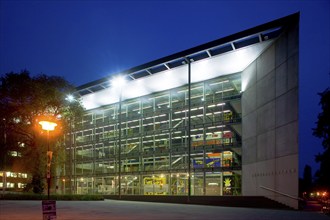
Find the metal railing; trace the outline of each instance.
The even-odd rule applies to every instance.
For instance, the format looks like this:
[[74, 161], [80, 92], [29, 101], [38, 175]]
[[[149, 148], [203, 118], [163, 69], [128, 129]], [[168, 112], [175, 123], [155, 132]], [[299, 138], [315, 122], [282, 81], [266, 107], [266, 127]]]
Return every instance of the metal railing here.
[[304, 199], [290, 195], [276, 190], [263, 186], [258, 186], [261, 188], [266, 190], [271, 191], [286, 197], [299, 201], [301, 201]]

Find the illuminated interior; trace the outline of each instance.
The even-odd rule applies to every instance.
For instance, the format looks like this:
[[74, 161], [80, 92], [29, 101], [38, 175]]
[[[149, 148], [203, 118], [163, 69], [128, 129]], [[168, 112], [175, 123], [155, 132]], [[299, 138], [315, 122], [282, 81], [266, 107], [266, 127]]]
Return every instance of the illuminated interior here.
[[[188, 86], [182, 86], [140, 97], [122, 100], [121, 106], [121, 160], [121, 173], [122, 195], [187, 195], [188, 165], [187, 145], [189, 138], [186, 129], [188, 119], [187, 114]], [[192, 195], [240, 195], [241, 191], [241, 82], [240, 72], [200, 82], [193, 83], [191, 89], [191, 161], [190, 165], [193, 171], [191, 172], [192, 190]], [[93, 193], [108, 194], [113, 195], [118, 194], [118, 172], [119, 168], [118, 155], [119, 132], [118, 127], [118, 102], [93, 110], [87, 111], [83, 119], [74, 126], [74, 140], [75, 144], [74, 155], [74, 174], [76, 178], [76, 193], [80, 194]]]

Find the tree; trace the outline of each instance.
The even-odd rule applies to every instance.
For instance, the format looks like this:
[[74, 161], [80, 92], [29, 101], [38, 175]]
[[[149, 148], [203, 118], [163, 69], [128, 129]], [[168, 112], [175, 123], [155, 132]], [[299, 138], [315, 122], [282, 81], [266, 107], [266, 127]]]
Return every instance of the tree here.
[[321, 98], [319, 104], [322, 108], [322, 112], [318, 114], [318, 118], [316, 124], [316, 128], [313, 129], [313, 135], [321, 139], [322, 139], [322, 145], [325, 151], [316, 155], [316, 162], [320, 162], [320, 167], [316, 174], [317, 181], [318, 185], [325, 186], [330, 186], [330, 89], [328, 88], [322, 92], [318, 94]]
[[310, 192], [312, 189], [313, 184], [312, 177], [312, 170], [311, 166], [307, 165], [306, 164], [304, 168], [303, 179], [300, 180], [300, 193], [303, 195], [304, 192]]
[[[39, 184], [39, 186], [31, 186], [41, 192], [43, 188], [43, 181], [40, 181], [40, 177], [45, 176], [45, 158], [47, 147], [47, 142], [45, 132], [41, 130], [40, 125], [37, 123], [44, 118], [51, 118], [59, 124], [54, 132], [51, 133], [51, 139], [54, 153], [59, 153], [62, 149], [58, 146], [63, 146], [63, 135], [68, 129], [69, 118], [73, 115], [77, 117], [81, 116], [84, 111], [80, 102], [69, 103], [66, 99], [67, 95], [73, 93], [75, 88], [62, 77], [50, 76], [43, 74], [33, 77], [31, 77], [28, 71], [25, 70], [19, 73], [8, 73], [0, 77], [0, 116], [2, 117], [1, 130], [1, 142], [0, 158], [2, 162], [0, 168], [9, 168], [17, 172], [23, 170], [33, 175], [33, 179], [32, 184]], [[22, 156], [21, 158], [13, 158], [8, 156], [8, 152], [16, 152]]]

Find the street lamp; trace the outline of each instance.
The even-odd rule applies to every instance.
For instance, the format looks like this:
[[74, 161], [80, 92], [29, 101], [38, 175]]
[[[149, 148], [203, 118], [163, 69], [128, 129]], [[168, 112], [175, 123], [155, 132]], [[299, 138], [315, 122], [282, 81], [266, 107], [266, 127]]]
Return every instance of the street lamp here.
[[51, 168], [50, 170], [52, 155], [52, 151], [49, 150], [49, 133], [50, 131], [54, 131], [56, 126], [57, 126], [57, 123], [48, 121], [40, 121], [39, 123], [42, 127], [42, 129], [47, 131], [47, 187], [47, 196], [48, 200], [49, 200], [50, 192], [50, 176]]
[[114, 78], [111, 81], [112, 86], [119, 89], [119, 100], [118, 119], [118, 133], [119, 131], [118, 140], [119, 138], [118, 147], [118, 167], [119, 165], [118, 173], [119, 181], [118, 179], [119, 187], [119, 199], [121, 199], [121, 117], [122, 99], [122, 89], [123, 87], [126, 83], [126, 81], [124, 76], [118, 76]]
[[185, 60], [183, 63], [188, 65], [188, 109], [187, 113], [188, 119], [187, 129], [188, 143], [188, 160], [187, 164], [188, 168], [188, 175], [187, 173], [188, 181], [188, 189], [187, 202], [190, 203], [191, 191], [191, 62], [193, 62], [193, 59], [185, 58]]
[[[70, 121], [69, 130], [70, 128], [69, 135], [70, 148], [69, 153], [69, 185], [69, 193], [72, 194], [72, 162], [73, 164], [72, 155], [72, 144], [73, 146], [72, 139], [72, 120], [73, 118], [71, 114], [69, 119]], [[65, 98], [70, 104], [75, 101], [75, 99], [73, 95], [70, 94]], [[74, 186], [76, 185], [75, 183]]]

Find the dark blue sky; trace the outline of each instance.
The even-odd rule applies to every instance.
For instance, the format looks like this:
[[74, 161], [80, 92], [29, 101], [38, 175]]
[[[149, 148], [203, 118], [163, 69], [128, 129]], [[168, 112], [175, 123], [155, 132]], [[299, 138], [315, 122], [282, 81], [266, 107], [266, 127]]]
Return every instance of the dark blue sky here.
[[311, 135], [319, 110], [317, 93], [330, 86], [330, 1], [311, 0], [273, 1], [232, 1], [228, 0], [220, 1], [125, 1], [8, 1], [0, 0], [0, 75], [11, 71], [18, 72], [23, 69], [27, 69], [33, 74], [43, 73], [62, 76], [71, 83], [77, 86], [105, 77], [117, 72], [226, 36], [293, 13], [300, 11], [301, 15], [300, 24], [300, 110], [299, 114], [300, 171], [301, 175], [305, 164], [311, 164], [315, 173], [318, 166], [314, 161], [314, 155], [322, 151], [321, 142]]

